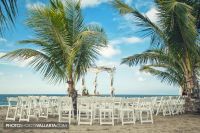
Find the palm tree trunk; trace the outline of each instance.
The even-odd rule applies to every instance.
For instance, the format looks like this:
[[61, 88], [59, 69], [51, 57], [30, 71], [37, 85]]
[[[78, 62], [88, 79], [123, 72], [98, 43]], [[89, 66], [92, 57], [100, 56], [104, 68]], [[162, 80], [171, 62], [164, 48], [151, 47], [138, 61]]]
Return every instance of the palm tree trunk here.
[[73, 93], [75, 89], [74, 86], [73, 78], [71, 76], [67, 82], [68, 84], [68, 91], [70, 97]]
[[68, 91], [69, 95], [72, 99], [72, 101], [74, 113], [75, 117], [77, 114], [77, 96], [78, 98], [77, 91], [75, 89], [74, 85], [74, 81], [72, 77], [72, 75], [70, 75], [70, 77], [68, 81], [67, 80], [68, 86]]
[[[193, 78], [194, 78], [195, 87], [193, 87], [197, 90], [193, 93], [195, 93], [195, 97], [198, 98], [200, 98], [199, 91], [200, 87], [199, 89], [200, 85], [199, 87], [199, 82], [196, 74], [195, 73]], [[194, 72], [193, 71], [193, 73], [194, 73]]]
[[195, 82], [193, 76], [194, 75], [193, 72], [193, 67], [192, 67], [190, 58], [189, 54], [187, 50], [185, 50], [185, 56], [183, 60], [184, 63], [183, 64], [185, 74], [186, 86], [188, 93], [188, 97], [192, 98], [191, 97], [191, 95], [193, 90], [195, 86]]
[[186, 82], [186, 86], [189, 98], [190, 97], [191, 97], [192, 92], [195, 86], [195, 84], [192, 71], [189, 71], [187, 68], [185, 75]]

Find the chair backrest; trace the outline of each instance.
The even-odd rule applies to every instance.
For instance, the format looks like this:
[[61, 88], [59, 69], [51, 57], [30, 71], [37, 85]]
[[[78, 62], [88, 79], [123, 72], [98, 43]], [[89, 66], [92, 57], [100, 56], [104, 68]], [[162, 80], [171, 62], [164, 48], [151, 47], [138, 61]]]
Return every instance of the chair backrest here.
[[35, 108], [35, 107], [39, 106], [39, 96], [30, 96], [28, 97], [29, 101], [29, 104], [31, 108]]
[[178, 104], [183, 105], [185, 105], [185, 97], [181, 96], [179, 98]]
[[100, 104], [101, 107], [99, 108], [106, 109], [113, 109], [114, 108], [114, 104], [112, 99], [108, 98], [109, 99], [102, 99], [100, 100], [101, 106]]
[[152, 108], [152, 101], [151, 97], [143, 97], [145, 98], [140, 98], [139, 105], [137, 106], [143, 107], [147, 107]]
[[58, 99], [59, 107], [62, 108], [72, 109], [73, 107], [72, 102], [72, 98], [70, 97], [65, 96], [61, 97]]
[[29, 98], [26, 96], [20, 96], [18, 97], [19, 101], [19, 105], [22, 107], [29, 107]]
[[133, 100], [131, 99], [125, 98], [127, 99], [123, 99], [121, 105], [122, 110], [124, 108], [133, 108], [134, 107]]
[[113, 100], [114, 108], [120, 108], [122, 103], [122, 100], [125, 100], [119, 97], [113, 97]]
[[162, 104], [163, 106], [167, 106], [171, 105], [171, 97], [169, 96], [164, 96], [162, 99]]
[[41, 96], [39, 99], [39, 103], [41, 107], [49, 107], [49, 98], [46, 96]]
[[18, 97], [7, 97], [8, 105], [9, 107], [18, 106], [19, 105], [19, 101]]
[[79, 98], [78, 101], [79, 101], [78, 104], [78, 109], [92, 109], [93, 108], [93, 104], [94, 102], [92, 97], [85, 97], [83, 98]]
[[59, 98], [58, 96], [52, 96], [50, 97], [49, 98], [49, 102], [50, 106], [58, 106]]

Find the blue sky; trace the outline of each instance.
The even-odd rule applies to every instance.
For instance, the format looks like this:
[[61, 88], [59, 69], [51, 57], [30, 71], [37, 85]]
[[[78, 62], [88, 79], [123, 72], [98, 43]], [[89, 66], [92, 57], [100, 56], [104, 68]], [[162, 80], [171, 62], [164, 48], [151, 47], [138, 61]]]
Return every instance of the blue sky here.
[[[120, 16], [116, 10], [110, 5], [109, 0], [82, 0], [82, 4], [83, 14], [85, 19], [85, 23], [96, 23], [102, 26], [105, 30], [107, 34], [109, 41], [109, 46], [101, 50], [101, 55], [96, 62], [97, 65], [104, 66], [116, 67], [115, 79], [114, 84], [116, 94], [166, 94], [164, 95], [178, 94], [178, 87], [170, 86], [164, 83], [152, 76], [148, 74], [139, 71], [139, 66], [131, 68], [125, 65], [120, 65], [120, 60], [124, 57], [135, 54], [140, 53], [150, 47], [149, 43], [150, 43], [149, 38], [143, 38], [135, 32], [137, 32], [140, 29], [131, 23], [131, 19], [129, 15], [124, 16]], [[11, 94], [15, 93], [32, 94], [65, 94], [67, 85], [65, 83], [61, 84], [54, 85], [43, 79], [42, 75], [41, 75], [30, 68], [26, 66], [27, 62], [9, 62], [4, 60], [0, 60], [0, 94]], [[49, 2], [46, 0], [20, 0], [18, 3], [19, 9], [18, 16], [16, 20], [16, 24], [15, 28], [7, 31], [4, 37], [0, 38], [0, 56], [10, 51], [20, 48], [25, 47], [18, 44], [17, 45], [17, 41], [33, 37], [34, 35], [30, 29], [25, 25], [25, 20], [27, 16], [28, 9], [34, 6], [43, 5]], [[134, 6], [144, 14], [148, 16], [152, 21], [156, 22], [156, 9], [152, 0], [147, 0], [143, 1], [139, 0], [125, 0], [125, 2]], [[109, 76], [106, 72], [99, 73], [98, 82], [98, 90], [100, 94], [107, 94], [110, 92], [109, 83]], [[88, 71], [86, 78], [86, 84], [88, 89], [90, 93], [93, 93], [93, 85], [95, 74]], [[75, 88], [80, 92], [81, 88], [79, 82]]]

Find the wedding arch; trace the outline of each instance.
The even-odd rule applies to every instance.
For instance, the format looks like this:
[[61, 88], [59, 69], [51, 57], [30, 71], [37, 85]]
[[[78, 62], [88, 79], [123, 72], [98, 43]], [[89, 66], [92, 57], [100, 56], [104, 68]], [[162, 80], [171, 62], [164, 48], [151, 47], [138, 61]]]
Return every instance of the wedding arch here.
[[[94, 95], [98, 95], [97, 87], [98, 87], [97, 81], [98, 77], [98, 74], [102, 72], [107, 72], [109, 74], [110, 80], [110, 95], [113, 96], [114, 96], [114, 92], [115, 90], [113, 86], [114, 82], [114, 74], [116, 70], [116, 68], [114, 67], [98, 66], [94, 66], [96, 67], [92, 67], [87, 70], [90, 72], [95, 73], [94, 86]], [[85, 81], [85, 77], [83, 77], [82, 80], [82, 90], [86, 89]]]

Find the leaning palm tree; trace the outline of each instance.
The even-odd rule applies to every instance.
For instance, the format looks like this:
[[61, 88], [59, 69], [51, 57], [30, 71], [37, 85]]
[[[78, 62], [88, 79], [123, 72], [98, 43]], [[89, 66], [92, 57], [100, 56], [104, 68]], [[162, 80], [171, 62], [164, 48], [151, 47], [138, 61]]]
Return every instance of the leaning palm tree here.
[[9, 60], [14, 60], [18, 59], [21, 61], [30, 60], [28, 65], [32, 67], [37, 71], [41, 72], [45, 78], [54, 83], [67, 82], [69, 95], [72, 96], [75, 92], [75, 84], [80, 78], [83, 75], [87, 72], [87, 69], [93, 65], [99, 54], [99, 49], [107, 45], [107, 39], [104, 30], [100, 26], [96, 25], [85, 25], [83, 17], [81, 13], [80, 0], [76, 1], [77, 0], [50, 0], [50, 4], [47, 6], [36, 6], [31, 8], [27, 19], [26, 24], [32, 29], [35, 34], [34, 38], [26, 40], [20, 41], [21, 44], [31, 44], [34, 46], [30, 48], [24, 48], [13, 51], [6, 54], [3, 58], [7, 58]]
[[[114, 7], [119, 10], [122, 15], [127, 14], [134, 16], [133, 20], [137, 26], [141, 27], [141, 32], [146, 36], [151, 36], [151, 46], [156, 47], [161, 49], [165, 49], [168, 51], [168, 55], [173, 59], [180, 60], [182, 63], [184, 74], [187, 84], [187, 89], [191, 91], [194, 87], [194, 82], [193, 78], [195, 74], [194, 75], [193, 69], [192, 60], [199, 58], [199, 53], [197, 50], [199, 46], [196, 40], [198, 35], [197, 30], [195, 24], [195, 19], [192, 15], [192, 8], [188, 5], [177, 0], [155, 0], [155, 4], [158, 11], [158, 21], [155, 23], [150, 20], [147, 16], [142, 14], [136, 9], [124, 3], [120, 0], [115, 0], [113, 3]], [[130, 57], [123, 61], [123, 63], [127, 63], [131, 61], [131, 57]]]
[[[143, 71], [151, 74], [155, 76], [163, 82], [165, 82], [169, 84], [170, 85], [178, 86], [182, 88], [182, 92], [184, 90], [186, 90], [186, 80], [184, 76], [184, 71], [183, 66], [181, 61], [175, 59], [170, 56], [169, 55], [167, 51], [159, 49], [150, 49], [152, 50], [148, 50], [140, 54], [136, 54], [130, 57], [126, 58], [123, 59], [122, 63], [125, 63], [130, 66], [139, 64], [142, 65], [140, 69], [140, 71]], [[198, 62], [193, 61], [193, 64], [195, 68], [194, 71], [197, 75], [199, 73], [198, 69], [200, 69], [200, 64], [199, 66]], [[129, 62], [128, 62], [125, 60], [129, 60]]]
[[198, 30], [199, 34], [200, 32], [200, 1], [198, 0], [182, 0], [180, 1], [184, 2], [189, 5], [193, 8], [192, 13], [193, 15], [196, 19], [196, 26]]
[[14, 24], [14, 18], [16, 17], [17, 11], [17, 0], [1, 0], [0, 3], [0, 33], [1, 37], [5, 28], [9, 28], [10, 24], [9, 26], [10, 22], [12, 24]]

